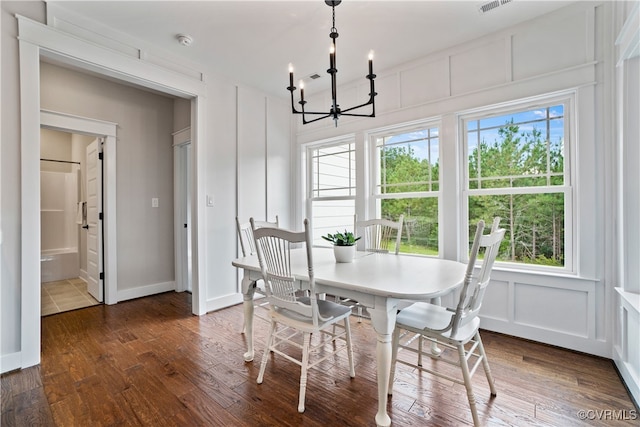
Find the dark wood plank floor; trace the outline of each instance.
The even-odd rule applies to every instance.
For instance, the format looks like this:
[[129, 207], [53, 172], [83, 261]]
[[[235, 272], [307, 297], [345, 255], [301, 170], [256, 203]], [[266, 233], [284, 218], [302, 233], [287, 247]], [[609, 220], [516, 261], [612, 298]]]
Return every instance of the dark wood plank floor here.
[[[265, 320], [256, 319], [256, 361], [246, 364], [241, 357], [246, 348], [245, 338], [240, 332], [243, 314], [241, 305], [197, 317], [190, 314], [191, 295], [168, 293], [108, 306], [97, 306], [42, 318], [42, 362], [39, 366], [1, 375], [2, 426], [337, 426], [373, 426], [377, 405], [377, 392], [375, 366], [375, 336], [367, 319], [360, 323], [352, 319], [356, 368], [356, 379], [349, 379], [346, 358], [338, 358], [310, 371], [305, 414], [297, 413], [299, 367], [281, 357], [274, 357], [268, 366], [263, 385], [255, 384], [267, 328]], [[611, 361], [490, 332], [484, 330], [482, 334], [496, 381], [499, 396], [490, 400], [487, 383], [481, 371], [473, 379], [478, 402], [479, 416], [484, 424], [499, 426], [637, 426], [636, 410]], [[399, 366], [388, 409], [394, 426], [455, 426], [472, 425], [464, 387]], [[584, 421], [579, 418], [580, 411], [587, 411], [591, 419]]]

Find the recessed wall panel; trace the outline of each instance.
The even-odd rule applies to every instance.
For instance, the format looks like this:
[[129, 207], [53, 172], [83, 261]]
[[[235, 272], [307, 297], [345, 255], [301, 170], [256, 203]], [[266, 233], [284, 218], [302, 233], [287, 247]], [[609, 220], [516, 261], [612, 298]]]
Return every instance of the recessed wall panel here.
[[539, 19], [539, 25], [525, 27], [513, 35], [512, 41], [513, 75], [514, 80], [522, 79], [585, 63], [587, 52], [587, 45], [589, 41], [587, 37], [587, 22], [583, 11], [572, 15], [565, 16], [561, 19], [557, 16], [546, 21]]
[[401, 106], [406, 107], [444, 98], [449, 95], [449, 85], [448, 58], [443, 58], [433, 62], [421, 64], [413, 68], [407, 69], [400, 72], [401, 85], [400, 86]]
[[500, 281], [491, 281], [485, 292], [485, 294], [481, 310], [481, 316], [506, 321], [510, 320], [508, 310], [510, 306], [509, 301], [509, 289], [508, 282]]
[[249, 89], [240, 87], [238, 91], [238, 122], [237, 126], [238, 142], [238, 214], [241, 221], [247, 221], [251, 216], [263, 221], [266, 213], [266, 172], [265, 161], [266, 157], [265, 134], [265, 122], [266, 118], [264, 97]]
[[588, 327], [590, 320], [588, 316], [588, 291], [564, 289], [519, 283], [514, 283], [514, 323], [584, 337], [588, 337]]
[[507, 69], [505, 39], [499, 39], [491, 42], [460, 53], [455, 54], [450, 57], [450, 61], [451, 89], [452, 95], [462, 94], [506, 83]]

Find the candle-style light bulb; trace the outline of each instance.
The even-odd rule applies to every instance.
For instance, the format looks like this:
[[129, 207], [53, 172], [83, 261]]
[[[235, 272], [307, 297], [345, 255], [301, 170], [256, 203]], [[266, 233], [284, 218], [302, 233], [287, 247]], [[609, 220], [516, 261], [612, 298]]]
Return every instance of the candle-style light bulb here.
[[330, 68], [331, 70], [335, 69], [335, 45], [332, 44], [330, 47]]
[[301, 101], [304, 101], [304, 84], [302, 80], [300, 80], [299, 83], [301, 99]]
[[289, 73], [290, 82], [289, 85], [291, 87], [293, 87], [293, 67], [292, 63], [289, 63], [288, 67]]
[[374, 54], [374, 52], [372, 49], [369, 53], [368, 60], [369, 71], [369, 75], [373, 75], [373, 69], [372, 62]]

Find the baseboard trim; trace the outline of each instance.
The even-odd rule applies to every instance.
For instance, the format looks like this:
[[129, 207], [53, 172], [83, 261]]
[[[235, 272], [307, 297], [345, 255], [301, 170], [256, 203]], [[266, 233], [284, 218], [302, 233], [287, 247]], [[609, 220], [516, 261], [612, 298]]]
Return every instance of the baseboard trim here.
[[117, 297], [117, 302], [148, 296], [170, 291], [174, 291], [176, 286], [174, 280], [169, 282], [165, 282], [154, 284], [128, 289], [118, 290]]
[[243, 302], [243, 297], [241, 293], [237, 293], [228, 295], [208, 300], [206, 304], [206, 311], [210, 312], [218, 310], [232, 306]]
[[0, 356], [0, 373], [4, 374], [4, 373], [19, 369], [21, 368], [21, 352], [7, 354]]
[[636, 407], [639, 408], [640, 402], [640, 383], [637, 377], [633, 373], [630, 368], [630, 365], [617, 357], [614, 361], [614, 363], [622, 380], [630, 395]]

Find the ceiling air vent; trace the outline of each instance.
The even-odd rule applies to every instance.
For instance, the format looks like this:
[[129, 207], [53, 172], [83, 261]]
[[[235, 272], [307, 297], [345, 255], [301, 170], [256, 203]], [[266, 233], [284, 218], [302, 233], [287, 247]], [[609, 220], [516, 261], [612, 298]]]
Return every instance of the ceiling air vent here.
[[497, 8], [506, 4], [510, 3], [512, 0], [495, 0], [482, 4], [478, 7], [479, 12], [482, 13], [486, 13]]
[[313, 80], [317, 79], [321, 77], [319, 74], [315, 73], [311, 75], [308, 77], [312, 80]]

